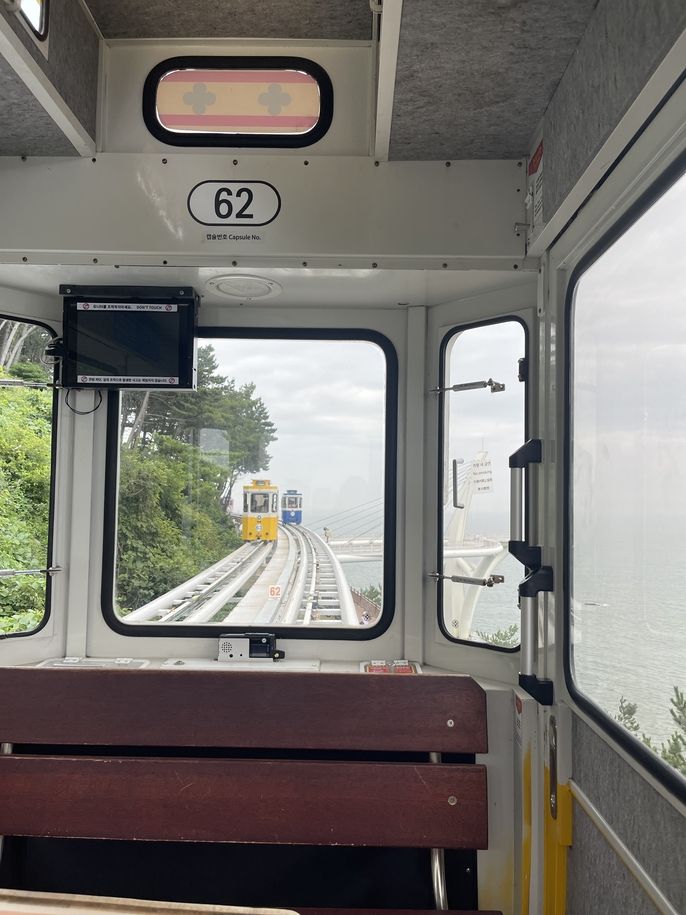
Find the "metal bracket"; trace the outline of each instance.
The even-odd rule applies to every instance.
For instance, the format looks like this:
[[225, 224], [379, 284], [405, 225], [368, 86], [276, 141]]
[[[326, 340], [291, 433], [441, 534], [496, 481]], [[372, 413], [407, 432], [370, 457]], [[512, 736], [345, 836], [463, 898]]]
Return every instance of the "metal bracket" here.
[[535, 671], [537, 664], [538, 622], [538, 609], [537, 600], [539, 593], [554, 591], [554, 574], [551, 566], [542, 566], [530, 573], [520, 584], [518, 590], [520, 607], [522, 616], [521, 625], [521, 671], [518, 684], [541, 705], [552, 705], [554, 701], [554, 690], [552, 681], [545, 679], [539, 679]]
[[459, 392], [489, 388], [491, 389], [491, 393], [497, 393], [505, 390], [505, 384], [494, 381], [491, 377], [489, 380], [457, 384], [447, 387], [438, 387], [430, 389], [431, 394], [432, 393]]
[[540, 679], [535, 675], [530, 675], [520, 674], [518, 682], [521, 688], [525, 691], [541, 705], [550, 706], [554, 704], [554, 692], [553, 681], [546, 679]]
[[458, 575], [448, 576], [442, 574], [434, 571], [429, 573], [429, 577], [438, 582], [442, 580], [451, 582], [490, 588], [497, 584], [502, 584], [505, 580], [504, 576], [500, 575], [491, 575], [487, 578], [478, 578]]
[[532, 598], [537, 597], [540, 592], [552, 592], [554, 589], [554, 576], [552, 566], [541, 566], [533, 571], [519, 584], [518, 592], [520, 598]]
[[532, 569], [540, 567], [542, 562], [541, 546], [532, 546], [521, 540], [510, 540], [508, 543], [508, 550], [510, 554], [527, 568]]
[[523, 469], [533, 463], [541, 463], [542, 459], [542, 441], [536, 438], [532, 438], [527, 441], [516, 451], [509, 457], [509, 465], [510, 469]]
[[49, 568], [20, 570], [12, 569], [0, 569], [0, 578], [6, 578], [24, 575], [32, 575], [45, 574], [52, 575], [63, 570], [59, 567], [51, 567]]

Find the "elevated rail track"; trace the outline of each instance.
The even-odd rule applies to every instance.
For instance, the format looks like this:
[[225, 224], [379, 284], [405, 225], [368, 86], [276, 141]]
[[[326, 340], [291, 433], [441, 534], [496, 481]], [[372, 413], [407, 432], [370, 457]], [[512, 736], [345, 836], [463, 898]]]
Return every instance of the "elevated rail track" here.
[[223, 622], [231, 611], [232, 606], [226, 607], [255, 576], [263, 565], [268, 562], [274, 549], [275, 543], [259, 541], [244, 544], [207, 569], [132, 612], [125, 617], [127, 623], [197, 623], [213, 621]]
[[273, 542], [258, 541], [244, 544], [207, 569], [127, 615], [125, 621], [132, 624], [150, 623], [223, 623], [242, 626], [265, 625], [296, 626], [356, 626], [360, 624], [350, 589], [339, 561], [328, 544], [315, 532], [299, 526], [280, 526], [278, 539]]

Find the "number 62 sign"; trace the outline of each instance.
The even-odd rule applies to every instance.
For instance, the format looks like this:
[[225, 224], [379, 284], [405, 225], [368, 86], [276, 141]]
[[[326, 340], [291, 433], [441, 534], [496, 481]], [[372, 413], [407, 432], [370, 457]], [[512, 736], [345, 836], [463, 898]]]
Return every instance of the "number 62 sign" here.
[[261, 181], [204, 181], [196, 185], [189, 194], [187, 204], [189, 212], [193, 219], [202, 225], [213, 226], [263, 226], [273, 221], [279, 213], [281, 206], [281, 199], [279, 193], [271, 184]]

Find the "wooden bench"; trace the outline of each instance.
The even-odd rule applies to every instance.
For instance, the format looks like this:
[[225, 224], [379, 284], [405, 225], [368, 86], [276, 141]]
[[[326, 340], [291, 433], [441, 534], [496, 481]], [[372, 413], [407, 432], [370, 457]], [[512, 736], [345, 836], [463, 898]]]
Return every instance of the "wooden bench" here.
[[[487, 751], [485, 693], [467, 677], [181, 671], [0, 668], [0, 742], [14, 746], [14, 752], [0, 756], [0, 835], [100, 839], [400, 847], [439, 849], [485, 849], [488, 841], [486, 771], [484, 765], [445, 763], [435, 754], [475, 754]], [[360, 751], [426, 754], [425, 761], [382, 761], [360, 758]], [[309, 751], [312, 758], [288, 758], [288, 751]], [[317, 915], [344, 911], [320, 909]]]

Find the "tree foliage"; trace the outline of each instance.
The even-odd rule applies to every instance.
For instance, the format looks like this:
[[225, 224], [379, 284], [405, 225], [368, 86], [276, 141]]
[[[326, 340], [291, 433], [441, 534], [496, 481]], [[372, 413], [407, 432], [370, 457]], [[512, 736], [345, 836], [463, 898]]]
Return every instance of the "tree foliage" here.
[[492, 633], [477, 630], [474, 634], [474, 639], [483, 642], [506, 648], [516, 648], [520, 642], [520, 628], [518, 623], [514, 623], [505, 629], [498, 629]]
[[[123, 402], [117, 553], [117, 596], [123, 614], [178, 585], [234, 549], [240, 542], [228, 510], [234, 483], [240, 475], [269, 468], [268, 446], [275, 438], [275, 428], [253, 384], [239, 386], [221, 374], [211, 345], [199, 350], [199, 385], [195, 393], [126, 392]], [[47, 556], [51, 471], [52, 391], [27, 388], [0, 388], [0, 567], [11, 569], [45, 568]], [[41, 360], [48, 337], [46, 331], [17, 321], [1, 320], [0, 325], [0, 374], [30, 381], [49, 381], [51, 371]], [[25, 575], [0, 579], [0, 633], [29, 631], [39, 624], [45, 609], [45, 578]]]
[[228, 512], [234, 483], [240, 475], [269, 468], [268, 446], [275, 438], [275, 428], [261, 399], [255, 395], [255, 384], [237, 386], [233, 380], [219, 374], [213, 347], [201, 347], [198, 354], [198, 389], [195, 393], [129, 392], [123, 397], [117, 568], [117, 597], [121, 614], [137, 608], [185, 581], [236, 548], [239, 540]]
[[614, 718], [630, 732], [656, 753], [666, 762], [686, 777], [686, 697], [683, 691], [677, 686], [673, 686], [673, 695], [670, 700], [670, 714], [676, 728], [668, 738], [666, 743], [662, 743], [659, 748], [654, 745], [651, 738], [642, 733], [639, 738], [640, 725], [636, 717], [638, 708], [637, 704], [628, 701], [623, 695], [620, 699], [618, 713]]
[[117, 595], [120, 612], [124, 614], [173, 588], [235, 549], [239, 542], [235, 529], [220, 500], [224, 479], [222, 471], [204, 457], [196, 447], [159, 435], [152, 446], [122, 451], [120, 471], [117, 578]]
[[382, 586], [380, 582], [378, 585], [371, 584], [361, 589], [360, 592], [366, 598], [380, 607], [382, 602]]
[[[19, 366], [32, 366], [33, 376], [30, 380], [48, 380], [50, 376], [50, 369], [41, 361], [50, 336], [47, 330], [35, 325], [10, 319], [0, 319], [0, 368], [15, 377], [24, 377]], [[36, 377], [36, 372], [40, 372], [40, 377]]]
[[[51, 445], [52, 394], [49, 390], [1, 387], [0, 392], [0, 567], [8, 569], [46, 568], [49, 513]], [[51, 370], [42, 360], [49, 335], [44, 328], [11, 319], [0, 319], [0, 377], [11, 377], [36, 382], [51, 381]], [[0, 579], [0, 634], [29, 631], [37, 627], [44, 615], [45, 601], [45, 580], [43, 576], [25, 575]]]
[[127, 394], [123, 414], [123, 438], [129, 450], [148, 447], [161, 435], [198, 447], [206, 457], [225, 472], [221, 499], [224, 505], [229, 506], [235, 481], [244, 474], [268, 470], [270, 461], [268, 447], [275, 438], [275, 427], [261, 398], [257, 397], [255, 384], [236, 385], [235, 381], [218, 373], [218, 365], [213, 347], [208, 345], [200, 348], [198, 354], [198, 390], [192, 394], [171, 394], [153, 391]]
[[[52, 391], [47, 390], [19, 388], [0, 388], [0, 567], [8, 569], [46, 568], [50, 487]], [[43, 616], [45, 603], [45, 579], [41, 576], [25, 575], [0, 579], [0, 633], [28, 631], [36, 627]], [[0, 377], [7, 377], [1, 369]]]

